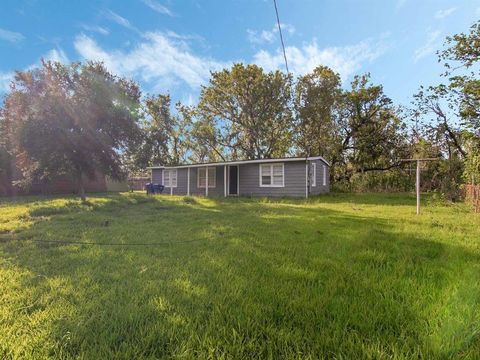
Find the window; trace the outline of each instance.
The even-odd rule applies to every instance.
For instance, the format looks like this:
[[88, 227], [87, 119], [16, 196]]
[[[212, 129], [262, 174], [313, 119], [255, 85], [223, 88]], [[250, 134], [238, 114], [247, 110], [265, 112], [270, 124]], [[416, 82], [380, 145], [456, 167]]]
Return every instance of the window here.
[[316, 187], [316, 163], [311, 163], [310, 172], [310, 183], [312, 187]]
[[325, 165], [323, 165], [323, 186], [326, 186], [327, 184], [327, 166]]
[[165, 169], [164, 172], [164, 181], [163, 183], [165, 187], [177, 187], [177, 169]]
[[283, 162], [278, 164], [260, 164], [260, 187], [284, 187], [284, 166]]
[[[206, 178], [207, 168], [198, 168], [197, 173], [197, 187], [200, 188], [205, 188], [206, 186]], [[208, 168], [208, 188], [215, 188], [216, 186], [216, 169], [217, 168], [213, 167], [212, 168]]]

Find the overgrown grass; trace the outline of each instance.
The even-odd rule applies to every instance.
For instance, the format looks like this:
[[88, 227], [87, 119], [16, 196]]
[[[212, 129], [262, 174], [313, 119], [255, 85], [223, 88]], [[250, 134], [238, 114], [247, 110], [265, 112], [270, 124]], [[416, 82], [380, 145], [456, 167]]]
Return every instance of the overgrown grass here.
[[[415, 199], [410, 195], [348, 194], [324, 196], [310, 200], [218, 199], [172, 197], [146, 197], [142, 193], [92, 196], [88, 205], [82, 205], [74, 198], [23, 198], [16, 201], [0, 200], [0, 358], [44, 359], [167, 358], [220, 358], [243, 359], [263, 358], [418, 359], [480, 358], [480, 217], [459, 204], [444, 204], [429, 198], [421, 216], [414, 216]], [[61, 244], [67, 241], [93, 243], [99, 245]]]

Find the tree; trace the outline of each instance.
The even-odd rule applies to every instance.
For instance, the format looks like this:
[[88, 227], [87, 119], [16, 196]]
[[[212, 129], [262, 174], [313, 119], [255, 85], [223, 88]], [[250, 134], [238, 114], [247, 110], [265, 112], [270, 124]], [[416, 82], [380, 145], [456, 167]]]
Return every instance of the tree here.
[[[460, 179], [462, 171], [465, 179], [470, 180], [480, 176], [480, 173], [476, 173], [478, 166], [478, 157], [480, 141], [480, 72], [478, 66], [480, 58], [480, 21], [472, 26], [467, 34], [457, 34], [446, 39], [446, 48], [438, 52], [439, 62], [443, 63], [445, 71], [442, 76], [446, 79], [445, 83], [421, 89], [415, 96], [415, 107], [423, 116], [425, 127], [428, 131], [438, 142], [442, 142], [442, 153], [448, 160], [452, 168], [448, 176], [453, 179]], [[450, 188], [458, 187], [459, 180]]]
[[[472, 25], [468, 34], [461, 33], [447, 38], [446, 42], [447, 48], [439, 53], [439, 60], [444, 62], [445, 71], [444, 75], [448, 77], [449, 82], [447, 90], [455, 95], [456, 104], [458, 104], [458, 115], [462, 120], [462, 124], [469, 130], [473, 132], [475, 137], [480, 138], [480, 69], [478, 66], [480, 59], [480, 20]], [[459, 73], [460, 69], [464, 71]]]
[[[190, 106], [180, 106], [178, 109], [184, 120], [186, 139], [186, 146], [188, 149], [188, 159], [193, 162], [206, 162], [225, 161], [227, 156], [224, 146], [220, 144], [219, 140], [221, 137], [219, 130], [210, 116], [200, 116], [199, 113], [198, 107]], [[235, 158], [235, 148], [230, 153], [233, 158]]]
[[131, 81], [113, 75], [100, 63], [90, 62], [86, 64], [74, 63], [66, 66], [56, 62], [42, 62], [42, 67], [24, 72], [17, 72], [13, 86], [6, 98], [4, 113], [7, 121], [13, 124], [16, 154], [24, 159], [21, 169], [26, 180], [41, 179], [50, 179], [59, 175], [68, 175], [77, 180], [79, 195], [85, 201], [84, 179], [88, 178], [93, 179], [98, 171], [117, 180], [122, 179], [125, 174], [121, 161], [121, 153], [138, 138], [138, 118], [140, 91], [137, 85]]
[[464, 158], [467, 154], [464, 148], [462, 138], [461, 125], [457, 120], [458, 113], [456, 111], [458, 98], [456, 93], [450, 91], [448, 86], [442, 84], [437, 86], [431, 86], [426, 89], [421, 87], [419, 92], [414, 95], [414, 103], [415, 111], [423, 118], [423, 122], [430, 132], [436, 132], [436, 138], [444, 141], [444, 146], [442, 146], [450, 158], [457, 155]]
[[446, 39], [447, 48], [439, 52], [439, 61], [444, 62], [445, 71], [444, 76], [447, 76], [449, 81], [448, 90], [456, 95], [459, 106], [459, 115], [462, 119], [465, 126], [474, 131], [476, 136], [480, 136], [480, 71], [478, 64], [480, 57], [480, 20], [472, 25], [468, 34], [460, 33]]
[[2, 190], [7, 194], [9, 193], [11, 181], [12, 181], [12, 172], [11, 170], [13, 161], [12, 160], [11, 147], [7, 121], [5, 117], [3, 108], [0, 108], [0, 194], [2, 194]]
[[[171, 100], [169, 95], [164, 95], [160, 94], [155, 96], [148, 96], [143, 103], [143, 111], [141, 123], [141, 133], [139, 143], [125, 154], [125, 161], [130, 172], [144, 171], [146, 167], [160, 164], [167, 165], [177, 165], [185, 159], [187, 148], [185, 129], [186, 124], [179, 115], [172, 115], [171, 110]], [[177, 110], [181, 109], [181, 104], [177, 104]]]
[[439, 60], [444, 62], [445, 71], [444, 75], [448, 77], [449, 83], [445, 90], [450, 96], [450, 100], [451, 108], [457, 106], [457, 116], [460, 120], [460, 124], [465, 128], [461, 131], [464, 149], [465, 164], [463, 174], [465, 180], [473, 183], [477, 182], [480, 177], [480, 70], [478, 66], [480, 58], [480, 20], [472, 25], [468, 34], [461, 33], [447, 38], [446, 42], [447, 48], [439, 53]]
[[370, 75], [355, 76], [351, 84], [351, 88], [343, 93], [341, 103], [341, 114], [339, 122], [341, 141], [338, 151], [332, 158], [332, 163], [339, 166], [337, 180], [349, 180], [353, 174], [374, 171], [385, 171], [400, 166], [399, 160], [404, 157], [407, 146], [405, 126], [393, 106], [392, 100], [385, 95], [382, 86], [370, 84]]
[[295, 126], [295, 144], [300, 155], [308, 156], [315, 155], [320, 155], [328, 158], [332, 158], [338, 150], [338, 111], [341, 98], [341, 83], [339, 75], [327, 67], [319, 66], [311, 73], [299, 77], [295, 87], [294, 104], [296, 117]]
[[217, 143], [229, 151], [229, 155], [247, 159], [265, 158], [283, 156], [289, 151], [291, 144], [292, 123], [291, 98], [291, 77], [278, 71], [266, 73], [258, 66], [252, 65], [235, 64], [232, 68], [213, 73], [208, 86], [202, 88], [197, 115], [202, 119], [204, 124], [209, 124], [216, 129]]
[[465, 160], [465, 166], [463, 176], [466, 182], [470, 182], [472, 184], [480, 184], [480, 138], [473, 136], [469, 136], [466, 140], [466, 147], [469, 154]]
[[25, 163], [27, 160], [25, 154], [17, 151], [19, 143], [18, 129], [23, 125], [27, 116], [27, 112], [28, 104], [27, 99], [18, 92], [10, 92], [9, 96], [5, 96], [3, 100], [3, 105], [0, 109], [0, 183], [3, 183], [4, 192], [9, 195], [12, 188], [13, 181], [17, 171], [17, 162]]

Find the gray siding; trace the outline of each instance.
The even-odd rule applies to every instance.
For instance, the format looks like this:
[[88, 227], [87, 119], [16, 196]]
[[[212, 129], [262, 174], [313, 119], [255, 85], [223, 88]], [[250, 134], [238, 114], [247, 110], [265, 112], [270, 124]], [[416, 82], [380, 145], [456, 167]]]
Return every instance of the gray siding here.
[[155, 184], [163, 184], [162, 181], [162, 177], [163, 169], [152, 169], [151, 172], [151, 182]]
[[[216, 186], [213, 188], [209, 186], [208, 191], [209, 196], [224, 196], [224, 165], [220, 166], [216, 166]], [[205, 195], [205, 188], [198, 188], [197, 185], [198, 184], [197, 179], [198, 168], [190, 168], [190, 191], [191, 195]], [[209, 171], [214, 167], [209, 167]]]
[[[311, 186], [310, 193], [312, 195], [316, 195], [329, 192], [330, 185], [329, 174], [329, 166], [321, 160], [314, 160], [316, 161], [312, 161], [312, 163], [316, 163], [316, 186]], [[324, 169], [326, 172], [326, 185], [323, 185], [323, 179]]]
[[[170, 189], [170, 187], [165, 187], [164, 192], [166, 194], [183, 195], [187, 195], [187, 190], [188, 168], [179, 168], [177, 171], [177, 187]], [[209, 186], [209, 196], [224, 196], [224, 170], [223, 166], [216, 166], [216, 186], [213, 188]], [[205, 188], [197, 188], [197, 168], [190, 168], [190, 195], [205, 195]], [[152, 169], [152, 182], [164, 185], [163, 184], [162, 174], [164, 170], [162, 169]], [[212, 167], [209, 167], [209, 172]]]
[[[284, 166], [284, 187], [260, 187], [260, 164], [256, 163], [252, 164], [242, 164], [238, 166], [239, 172], [239, 196], [286, 196], [305, 197], [306, 187], [306, 164], [304, 160], [300, 161], [291, 161], [283, 162]], [[316, 187], [310, 187], [309, 195], [314, 195], [329, 192], [330, 188], [329, 177], [329, 166], [325, 164], [322, 160], [315, 160], [316, 166]], [[172, 189], [173, 194], [178, 195], [187, 195], [187, 178], [188, 168], [179, 168], [177, 171], [177, 187]], [[216, 166], [216, 188], [209, 188], [209, 196], [224, 196], [224, 165]], [[197, 188], [197, 172], [199, 168], [194, 167], [190, 169], [190, 194], [204, 196], [205, 194], [205, 188]], [[162, 175], [163, 169], [152, 169], [152, 182], [162, 184]], [[327, 184], [323, 186], [323, 176], [324, 168], [323, 164], [327, 173]], [[164, 193], [170, 195], [170, 188], [165, 188]], [[273, 161], [270, 163], [283, 163], [280, 161]]]
[[[187, 192], [187, 169], [185, 168], [180, 168], [182, 169], [177, 169], [177, 187], [174, 187], [172, 193], [175, 195], [185, 195]], [[166, 194], [170, 194], [170, 188], [166, 186], [165, 190]]]
[[[260, 164], [245, 164], [239, 166], [239, 191], [241, 196], [287, 196], [304, 197], [306, 192], [306, 165], [305, 161], [292, 161], [288, 162], [283, 162], [284, 166], [284, 187], [260, 187], [260, 177], [259, 173], [260, 169]], [[276, 162], [272, 161], [272, 163], [282, 163], [280, 162]]]

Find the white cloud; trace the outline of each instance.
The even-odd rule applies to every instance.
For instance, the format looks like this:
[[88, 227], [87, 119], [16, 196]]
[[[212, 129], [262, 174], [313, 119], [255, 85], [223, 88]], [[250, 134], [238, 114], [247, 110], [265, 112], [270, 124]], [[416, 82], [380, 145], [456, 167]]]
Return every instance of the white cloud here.
[[14, 32], [0, 28], [0, 39], [14, 43], [20, 42], [21, 41], [25, 39], [24, 35], [20, 33], [16, 32]]
[[149, 7], [153, 10], [159, 13], [164, 14], [169, 16], [173, 16], [173, 13], [165, 6], [161, 4], [154, 0], [142, 0], [145, 5]]
[[261, 32], [249, 29], [247, 29], [248, 38], [251, 43], [253, 43], [260, 44], [265, 42], [269, 43], [273, 42], [274, 38], [274, 33], [270, 31], [262, 30]]
[[109, 34], [109, 30], [107, 28], [99, 26], [94, 26], [83, 24], [80, 27], [86, 31], [89, 31], [98, 33], [103, 35], [107, 35]]
[[[386, 51], [386, 46], [380, 41], [375, 42], [371, 39], [367, 39], [357, 44], [348, 46], [320, 48], [315, 40], [300, 47], [290, 46], [285, 48], [290, 71], [297, 75], [308, 73], [316, 67], [320, 65], [328, 66], [341, 75], [342, 79], [346, 79], [360, 69], [364, 63], [373, 61], [380, 56]], [[269, 52], [265, 50], [261, 50], [254, 55], [254, 62], [268, 71], [279, 69], [284, 69], [284, 59], [282, 50], [278, 49], [273, 53]]]
[[[59, 49], [52, 49], [42, 56], [37, 62], [30, 65], [23, 69], [22, 71], [28, 71], [36, 69], [40, 66], [40, 59], [47, 61], [54, 61], [66, 64], [70, 61], [65, 53], [62, 49], [58, 48]], [[9, 86], [12, 80], [14, 80], [15, 72], [12, 71], [8, 72], [0, 72], [0, 94], [4, 93], [9, 91]]]
[[48, 52], [42, 57], [45, 61], [50, 61], [63, 63], [65, 64], [69, 62], [69, 60], [67, 56], [63, 50], [61, 49], [53, 49]]
[[122, 26], [131, 30], [137, 30], [129, 21], [129, 20], [110, 10], [107, 10], [106, 15], [108, 18], [121, 26]]
[[420, 60], [434, 53], [436, 49], [438, 49], [440, 45], [439, 43], [439, 39], [441, 35], [441, 31], [437, 30], [433, 30], [428, 33], [426, 43], [415, 51], [414, 56], [414, 62], [416, 63]]
[[14, 77], [14, 73], [12, 72], [0, 72], [0, 94], [3, 92], [8, 92], [9, 90], [9, 86]]
[[186, 94], [183, 94], [181, 100], [180, 98], [180, 102], [184, 105], [189, 106], [193, 106], [197, 104], [198, 98], [199, 97], [194, 94], [190, 93]]
[[453, 14], [457, 9], [456, 7], [450, 7], [452, 8], [437, 11], [434, 16], [435, 18], [440, 20], [445, 18]]
[[[274, 25], [271, 30], [265, 30], [259, 31], [255, 30], [247, 29], [248, 40], [252, 43], [257, 44], [269, 43], [273, 43], [277, 38], [278, 29], [277, 25]], [[283, 34], [287, 33], [288, 34], [292, 34], [295, 32], [295, 28], [291, 25], [287, 24], [281, 24], [282, 32]]]
[[186, 83], [191, 88], [196, 90], [208, 81], [210, 71], [220, 69], [231, 64], [217, 61], [213, 59], [194, 55], [187, 42], [178, 36], [174, 37], [170, 36], [166, 33], [156, 32], [149, 32], [142, 35], [143, 40], [129, 51], [115, 50], [108, 51], [99, 46], [93, 39], [83, 34], [77, 36], [74, 44], [75, 48], [82, 58], [89, 60], [103, 61], [109, 70], [117, 74], [141, 79], [158, 89], [164, 89], [175, 85], [180, 82]]
[[89, 60], [100, 61], [104, 62], [107, 67], [112, 71], [117, 73], [121, 70], [116, 66], [115, 58], [99, 47], [95, 41], [91, 38], [83, 34], [77, 36], [74, 43], [74, 46], [77, 51], [84, 59]]

